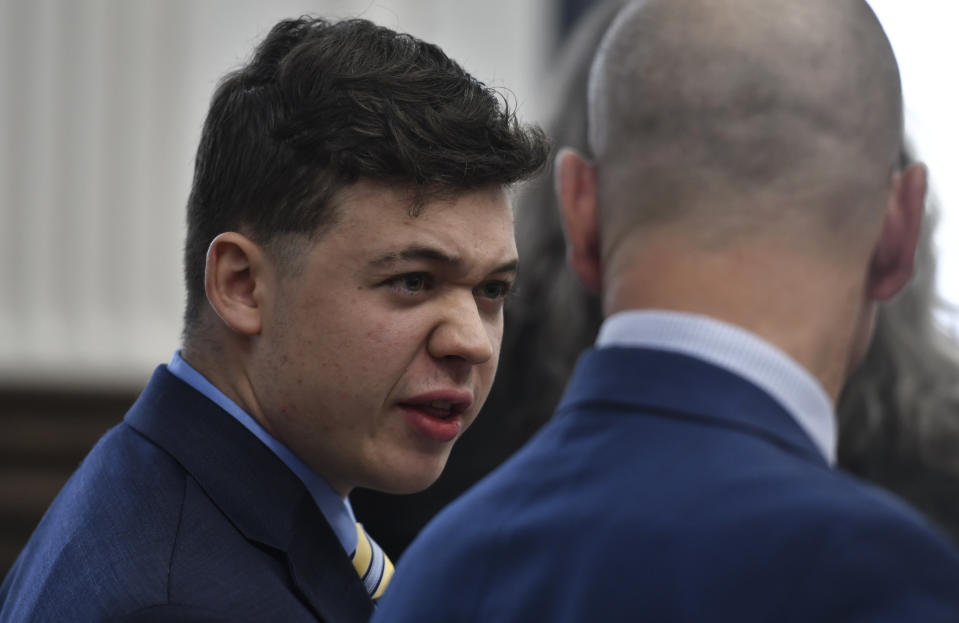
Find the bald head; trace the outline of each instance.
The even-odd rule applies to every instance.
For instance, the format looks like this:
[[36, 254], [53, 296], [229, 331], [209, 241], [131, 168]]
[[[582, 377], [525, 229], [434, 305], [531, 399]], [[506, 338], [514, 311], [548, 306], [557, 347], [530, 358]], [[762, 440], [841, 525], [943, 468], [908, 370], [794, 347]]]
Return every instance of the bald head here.
[[689, 221], [716, 238], [766, 226], [792, 229], [813, 225], [835, 230], [844, 223], [853, 223], [872, 207], [877, 212], [902, 143], [902, 110], [898, 69], [889, 43], [869, 6], [861, 0], [648, 0], [627, 6], [607, 34], [594, 63], [590, 85], [590, 143], [600, 171], [599, 192], [605, 228], [623, 232], [630, 224]]

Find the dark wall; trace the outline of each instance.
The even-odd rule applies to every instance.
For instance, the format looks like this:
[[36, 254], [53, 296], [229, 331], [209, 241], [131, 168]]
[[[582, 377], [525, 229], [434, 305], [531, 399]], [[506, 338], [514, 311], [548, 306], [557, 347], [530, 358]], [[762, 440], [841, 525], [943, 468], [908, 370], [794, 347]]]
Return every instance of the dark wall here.
[[123, 415], [136, 398], [137, 392], [109, 392], [6, 389], [0, 388], [0, 579], [4, 576], [52, 500], [85, 455], [107, 429], [122, 419]]

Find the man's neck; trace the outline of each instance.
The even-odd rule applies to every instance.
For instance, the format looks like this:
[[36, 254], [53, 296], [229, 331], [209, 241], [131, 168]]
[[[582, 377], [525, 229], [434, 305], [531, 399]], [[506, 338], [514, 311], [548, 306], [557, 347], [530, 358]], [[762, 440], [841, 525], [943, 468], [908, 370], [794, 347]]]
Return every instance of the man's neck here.
[[671, 242], [665, 245], [645, 245], [625, 260], [610, 262], [604, 278], [604, 310], [606, 315], [629, 309], [656, 309], [680, 311], [704, 315], [745, 328], [785, 351], [818, 379], [835, 403], [851, 366], [853, 347], [864, 314], [861, 305], [862, 284], [853, 276], [833, 266], [825, 266], [816, 261], [789, 256], [786, 250], [749, 248], [734, 251], [712, 252], [679, 247]]
[[225, 395], [253, 418], [267, 431], [273, 436], [274, 432], [259, 408], [252, 385], [243, 365], [244, 358], [232, 348], [212, 340], [188, 340], [182, 346], [181, 357]]

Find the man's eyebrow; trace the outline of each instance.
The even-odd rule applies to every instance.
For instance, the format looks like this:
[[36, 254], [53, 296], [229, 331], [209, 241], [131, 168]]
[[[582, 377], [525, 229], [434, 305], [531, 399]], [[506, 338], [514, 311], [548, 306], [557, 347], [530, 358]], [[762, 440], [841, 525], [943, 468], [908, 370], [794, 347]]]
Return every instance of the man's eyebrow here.
[[[457, 256], [453, 256], [433, 247], [415, 245], [400, 250], [387, 252], [375, 258], [370, 262], [370, 266], [378, 268], [388, 267], [402, 261], [425, 260], [451, 266], [456, 266], [462, 264], [462, 259]], [[496, 267], [489, 274], [517, 272], [519, 261], [514, 259]]]
[[491, 271], [491, 274], [506, 273], [516, 273], [518, 269], [518, 260], [512, 260], [498, 267]]
[[400, 261], [421, 260], [426, 260], [448, 265], [457, 265], [463, 263], [460, 257], [453, 256], [433, 247], [415, 245], [396, 251], [392, 251], [382, 254], [371, 261], [370, 265], [377, 267], [387, 267]]

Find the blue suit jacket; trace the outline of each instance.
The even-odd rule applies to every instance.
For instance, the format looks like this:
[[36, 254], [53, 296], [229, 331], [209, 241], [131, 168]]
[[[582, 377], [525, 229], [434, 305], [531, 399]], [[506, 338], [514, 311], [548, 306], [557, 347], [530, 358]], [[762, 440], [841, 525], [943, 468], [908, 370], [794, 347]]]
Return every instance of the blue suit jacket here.
[[740, 377], [691, 357], [654, 350], [610, 348], [588, 352], [579, 363], [556, 416], [525, 448], [437, 517], [401, 559], [393, 581], [372, 620], [383, 623], [442, 622], [724, 621], [749, 622], [959, 621], [959, 555], [913, 511], [894, 498], [829, 466], [801, 429], [774, 399]]
[[123, 421], [97, 444], [52, 504], [0, 589], [0, 622], [189, 621], [366, 622], [373, 606], [346, 553], [302, 483], [272, 452], [226, 412], [161, 366]]

